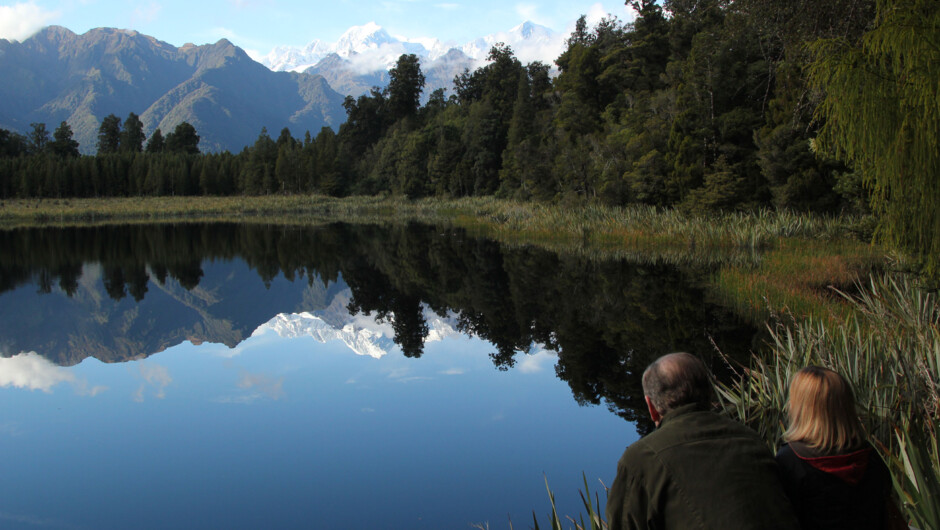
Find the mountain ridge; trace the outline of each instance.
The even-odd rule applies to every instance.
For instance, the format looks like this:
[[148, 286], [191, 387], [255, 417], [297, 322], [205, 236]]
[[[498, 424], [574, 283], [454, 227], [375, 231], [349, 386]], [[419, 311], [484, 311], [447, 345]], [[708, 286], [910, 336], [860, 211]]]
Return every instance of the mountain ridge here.
[[274, 72], [256, 62], [243, 50], [225, 39], [206, 45], [186, 44], [179, 48], [133, 30], [95, 28], [79, 36], [62, 26], [48, 26], [22, 43], [0, 39], [0, 127], [26, 132], [32, 122], [43, 122], [51, 132], [61, 121], [68, 121], [83, 153], [94, 153], [98, 126], [105, 115], [114, 114], [123, 119], [131, 112], [138, 114], [148, 135], [158, 127], [166, 134], [182, 121], [190, 122], [201, 136], [200, 149], [204, 151], [238, 150], [254, 141], [263, 126], [275, 131], [288, 126], [300, 135], [305, 129], [315, 133], [325, 126], [336, 127], [345, 119], [342, 95], [334, 91], [321, 76], [290, 72]]

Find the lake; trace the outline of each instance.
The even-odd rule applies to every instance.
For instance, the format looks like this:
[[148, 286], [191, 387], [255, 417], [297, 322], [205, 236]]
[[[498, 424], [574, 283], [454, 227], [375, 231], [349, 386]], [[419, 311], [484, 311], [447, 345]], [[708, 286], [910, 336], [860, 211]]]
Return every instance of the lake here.
[[472, 237], [460, 229], [415, 224], [389, 227], [362, 225], [287, 226], [216, 223], [0, 230], [0, 399], [0, 528], [411, 528], [530, 527], [534, 509], [543, 525], [550, 509], [546, 479], [563, 514], [583, 512], [578, 492], [585, 478], [604, 504], [603, 484], [611, 484], [622, 449], [651, 429], [640, 389], [640, 373], [652, 359], [674, 350], [701, 353], [717, 372], [724, 366], [712, 343], [734, 358], [746, 357], [759, 332], [713, 299], [703, 285], [708, 272], [620, 260], [602, 261]]

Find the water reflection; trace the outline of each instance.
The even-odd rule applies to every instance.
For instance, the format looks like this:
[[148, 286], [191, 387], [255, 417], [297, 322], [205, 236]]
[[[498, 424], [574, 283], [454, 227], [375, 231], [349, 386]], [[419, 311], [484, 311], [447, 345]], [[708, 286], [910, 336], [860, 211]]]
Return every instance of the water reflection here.
[[[534, 345], [558, 353], [556, 373], [581, 405], [606, 402], [611, 411], [635, 423], [641, 433], [650, 429], [640, 391], [639, 374], [650, 360], [667, 351], [712, 352], [712, 339], [726, 352], [743, 354], [750, 347], [755, 331], [712, 301], [688, 274], [672, 267], [641, 265], [624, 261], [600, 262], [528, 248], [506, 248], [490, 240], [471, 238], [459, 230], [419, 225], [389, 228], [366, 226], [285, 227], [229, 224], [178, 224], [0, 231], [0, 353], [9, 358], [22, 352], [34, 352], [57, 365], [74, 365], [89, 357], [112, 363], [143, 358], [185, 341], [218, 343], [233, 348], [264, 328], [341, 340], [355, 351], [377, 357], [395, 347], [407, 357], [422, 357], [430, 338], [458, 332], [481, 338], [492, 345], [490, 359], [502, 371], [530, 361]], [[153, 374], [143, 380], [153, 386], [162, 380]]]

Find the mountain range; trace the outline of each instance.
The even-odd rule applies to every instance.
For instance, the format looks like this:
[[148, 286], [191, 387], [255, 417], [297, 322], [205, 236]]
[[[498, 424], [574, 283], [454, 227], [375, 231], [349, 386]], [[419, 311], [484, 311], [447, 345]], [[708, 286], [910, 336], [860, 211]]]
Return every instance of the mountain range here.
[[[149, 281], [147, 295], [139, 302], [126, 298], [116, 301], [107, 294], [100, 264], [85, 264], [77, 290], [71, 297], [58, 290], [38, 296], [34, 286], [25, 286], [3, 294], [0, 306], [0, 357], [10, 357], [26, 352], [34, 352], [57, 365], [72, 366], [91, 356], [105, 362], [121, 362], [144, 358], [187, 340], [195, 344], [206, 342], [221, 344], [233, 348], [249, 337], [271, 331], [284, 338], [311, 337], [322, 343], [339, 340], [357, 354], [380, 358], [396, 348], [391, 322], [379, 323], [374, 316], [351, 315], [347, 308], [353, 292], [341, 277], [335, 282], [288, 280], [281, 276], [264, 283], [245, 263], [237, 262], [205, 262], [202, 281], [194, 289], [187, 289], [171, 278], [164, 283]], [[425, 306], [422, 312], [428, 326], [425, 343], [458, 336], [455, 314], [442, 318]]]
[[375, 23], [350, 28], [335, 44], [315, 40], [303, 48], [280, 47], [255, 62], [245, 51], [224, 39], [213, 44], [174, 46], [131, 30], [100, 28], [78, 35], [63, 27], [50, 26], [21, 42], [0, 39], [0, 128], [28, 134], [32, 123], [45, 123], [50, 133], [62, 121], [68, 122], [83, 153], [95, 153], [98, 127], [105, 116], [113, 113], [123, 120], [131, 111], [139, 115], [148, 136], [158, 127], [165, 135], [185, 120], [194, 126], [201, 138], [199, 147], [204, 153], [225, 150], [236, 152], [255, 141], [263, 126], [274, 136], [285, 126], [298, 138], [306, 131], [316, 134], [323, 127], [337, 128], [346, 118], [342, 103], [346, 95], [357, 96], [388, 83], [388, 71], [403, 52], [419, 55], [426, 78], [425, 98], [436, 88], [452, 89], [453, 76], [484, 64], [490, 48], [497, 42], [508, 44], [522, 62], [540, 60], [550, 64], [563, 48], [564, 38], [548, 29], [528, 21], [504, 33], [491, 34], [460, 46], [431, 39], [412, 39], [393, 37]]
[[473, 70], [485, 64], [490, 49], [499, 42], [508, 45], [522, 62], [540, 61], [550, 65], [564, 49], [564, 36], [546, 27], [527, 21], [507, 31], [485, 36], [464, 44], [444, 43], [437, 39], [409, 39], [405, 37], [394, 37], [374, 22], [350, 28], [334, 44], [315, 40], [303, 47], [279, 46], [258, 60], [272, 70], [302, 72], [323, 75], [334, 89], [342, 93], [355, 96], [366, 93], [374, 86], [384, 87], [388, 81], [388, 72], [402, 54], [415, 54], [421, 61], [426, 78], [425, 98], [433, 91], [440, 88], [452, 90], [453, 78], [465, 69]]
[[241, 49], [224, 39], [209, 45], [176, 47], [133, 31], [102, 28], [78, 35], [62, 27], [50, 26], [21, 43], [0, 39], [0, 127], [25, 133], [33, 122], [43, 122], [51, 132], [61, 121], [68, 121], [82, 152], [95, 153], [98, 127], [104, 115], [114, 114], [123, 119], [131, 112], [138, 114], [148, 135], [159, 127], [165, 135], [183, 120], [193, 124], [201, 138], [201, 151], [238, 150], [254, 141], [264, 126], [275, 133], [287, 126], [299, 136], [306, 130], [316, 133], [324, 126], [338, 127], [345, 118], [342, 95], [333, 90], [322, 76], [289, 72], [274, 72], [253, 60]]

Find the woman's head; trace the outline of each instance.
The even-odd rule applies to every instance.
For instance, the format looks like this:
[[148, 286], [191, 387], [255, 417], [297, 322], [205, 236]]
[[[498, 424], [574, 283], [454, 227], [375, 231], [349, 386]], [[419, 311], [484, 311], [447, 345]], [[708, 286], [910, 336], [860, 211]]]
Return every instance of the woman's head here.
[[846, 450], [860, 443], [863, 438], [862, 428], [857, 416], [854, 395], [847, 381], [839, 374], [829, 369], [813, 366], [809, 366], [798, 371], [791, 382], [787, 407], [790, 425], [784, 436], [785, 441], [800, 441], [816, 449], [826, 452]]

